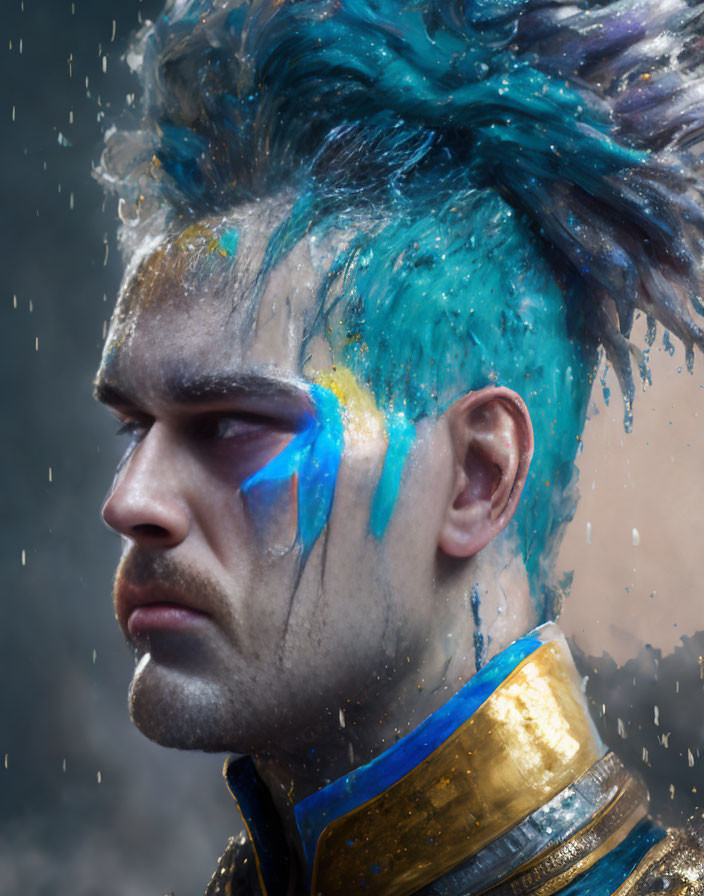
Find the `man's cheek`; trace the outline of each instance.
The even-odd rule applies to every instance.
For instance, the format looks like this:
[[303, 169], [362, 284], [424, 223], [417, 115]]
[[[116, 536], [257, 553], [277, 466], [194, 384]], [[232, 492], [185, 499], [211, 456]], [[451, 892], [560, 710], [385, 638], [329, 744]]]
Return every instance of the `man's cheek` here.
[[263, 549], [269, 554], [282, 555], [291, 551], [297, 542], [298, 528], [297, 509], [298, 505], [297, 494], [297, 479], [294, 475], [285, 480], [263, 479], [248, 488], [240, 488], [246, 513], [254, 531]]

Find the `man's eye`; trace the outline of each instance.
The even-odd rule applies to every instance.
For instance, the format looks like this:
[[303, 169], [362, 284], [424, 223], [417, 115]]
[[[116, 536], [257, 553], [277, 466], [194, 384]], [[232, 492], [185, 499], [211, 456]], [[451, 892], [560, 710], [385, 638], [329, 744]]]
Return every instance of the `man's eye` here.
[[265, 433], [281, 431], [286, 428], [283, 424], [276, 420], [263, 415], [244, 413], [220, 416], [202, 421], [198, 428], [198, 435], [202, 438], [217, 440], [244, 439], [258, 436]]
[[294, 435], [295, 429], [291, 424], [276, 418], [258, 414], [237, 412], [206, 417], [199, 422], [191, 436], [193, 448], [200, 453], [206, 462], [215, 464], [214, 469], [219, 469], [227, 481], [241, 482], [272, 459]]

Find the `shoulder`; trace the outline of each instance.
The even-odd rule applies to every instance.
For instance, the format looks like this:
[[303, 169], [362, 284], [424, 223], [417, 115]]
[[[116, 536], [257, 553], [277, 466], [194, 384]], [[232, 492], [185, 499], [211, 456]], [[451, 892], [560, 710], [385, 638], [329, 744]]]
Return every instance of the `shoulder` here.
[[668, 829], [665, 837], [644, 858], [628, 882], [617, 892], [618, 896], [649, 896], [653, 894], [665, 893], [669, 896], [701, 896], [704, 892], [704, 817], [698, 816], [689, 822], [685, 829]]
[[230, 838], [205, 892], [205, 896], [261, 896], [262, 891], [259, 885], [254, 852], [251, 843], [244, 834], [237, 838]]

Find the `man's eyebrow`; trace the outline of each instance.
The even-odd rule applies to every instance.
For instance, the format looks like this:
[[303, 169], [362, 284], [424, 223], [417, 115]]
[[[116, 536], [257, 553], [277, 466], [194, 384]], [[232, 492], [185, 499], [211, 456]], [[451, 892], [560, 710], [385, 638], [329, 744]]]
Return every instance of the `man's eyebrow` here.
[[300, 401], [307, 396], [306, 382], [288, 379], [251, 372], [185, 375], [179, 372], [167, 376], [165, 380], [165, 390], [169, 398], [176, 403], [185, 405], [213, 401], [234, 396], [255, 396], [285, 398], [292, 398]]
[[[251, 372], [219, 373], [212, 374], [190, 373], [181, 370], [166, 374], [161, 389], [165, 398], [174, 403], [185, 406], [213, 402], [234, 397], [257, 397], [294, 400], [300, 402], [307, 399], [306, 382]], [[95, 382], [94, 391], [95, 398], [105, 404], [112, 407], [138, 406], [140, 402], [134, 390], [101, 377]]]

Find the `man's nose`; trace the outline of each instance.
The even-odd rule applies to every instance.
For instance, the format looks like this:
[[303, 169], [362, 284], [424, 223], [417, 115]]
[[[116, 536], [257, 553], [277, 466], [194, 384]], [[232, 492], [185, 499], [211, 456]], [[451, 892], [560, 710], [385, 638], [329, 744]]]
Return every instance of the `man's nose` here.
[[107, 525], [120, 534], [146, 546], [169, 548], [176, 546], [184, 540], [189, 531], [190, 513], [184, 493], [184, 472], [181, 455], [167, 429], [157, 422], [153, 424], [134, 449], [117, 475], [110, 493], [102, 509], [102, 515]]

